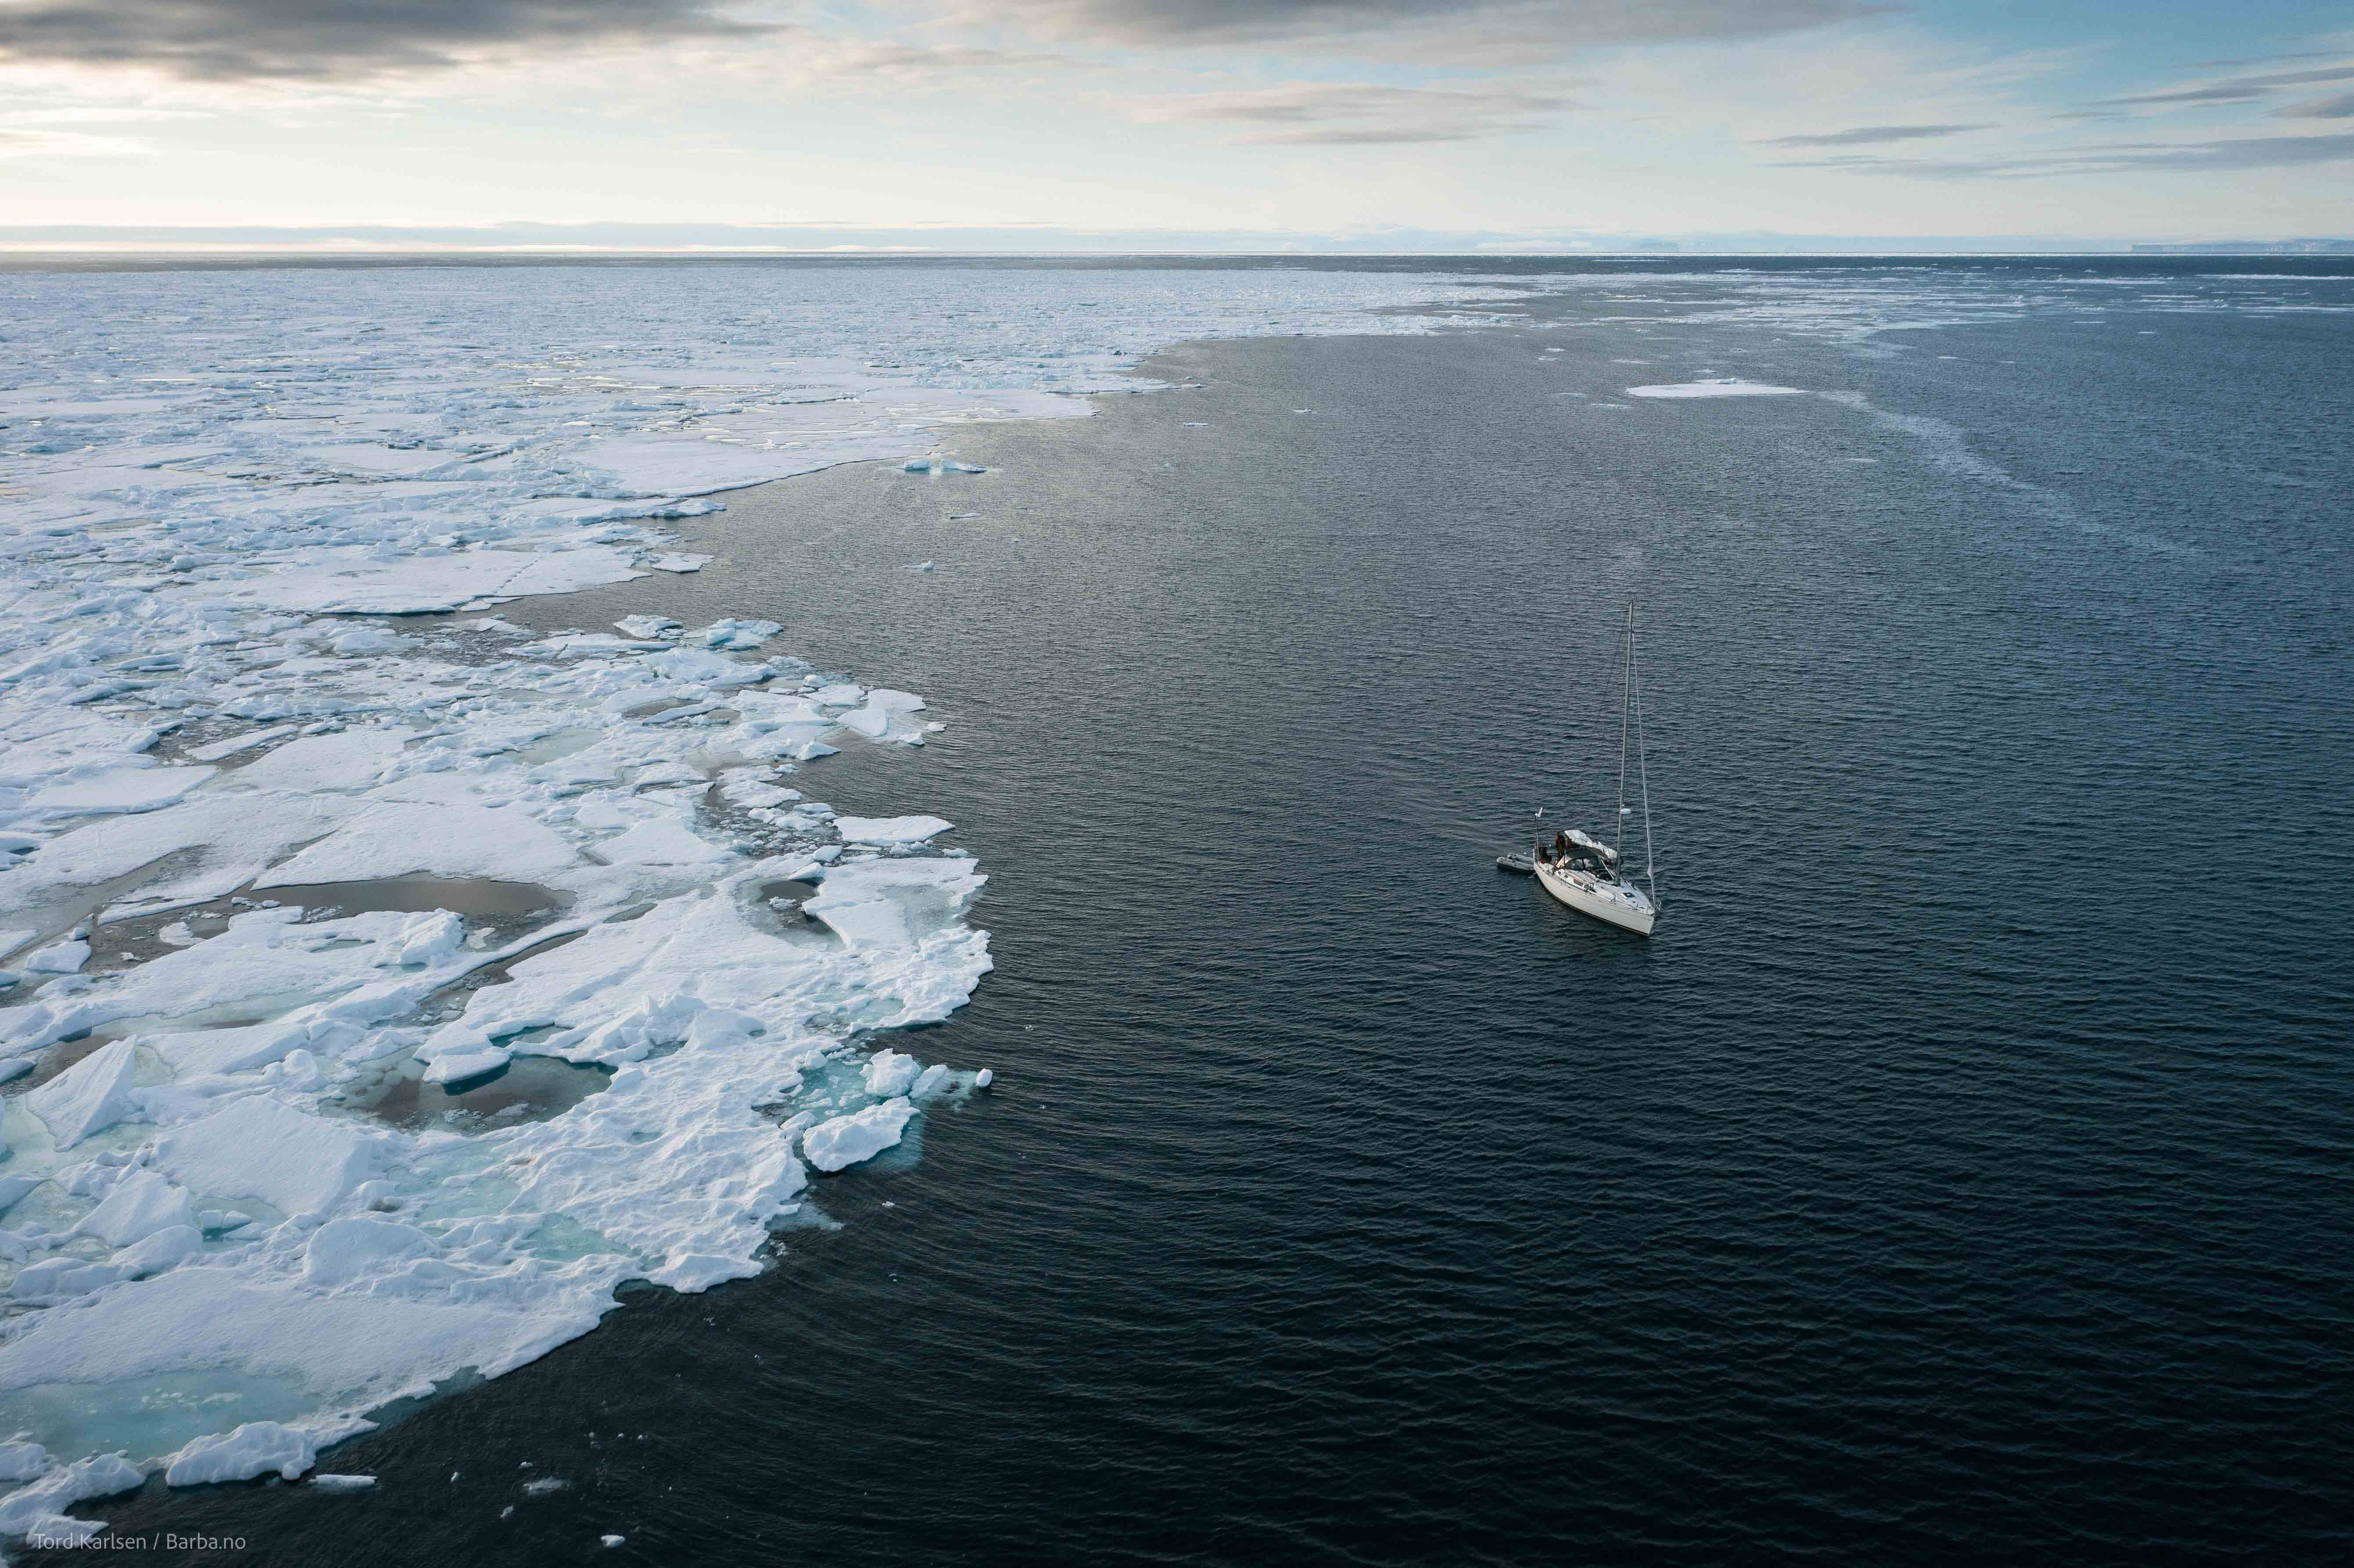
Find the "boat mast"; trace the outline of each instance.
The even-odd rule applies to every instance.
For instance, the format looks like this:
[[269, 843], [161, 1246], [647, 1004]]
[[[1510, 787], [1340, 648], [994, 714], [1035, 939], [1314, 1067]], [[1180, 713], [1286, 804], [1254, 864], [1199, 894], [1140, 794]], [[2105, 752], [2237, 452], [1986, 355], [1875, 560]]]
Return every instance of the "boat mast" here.
[[1646, 857], [1646, 880], [1651, 902], [1655, 909], [1659, 906], [1656, 886], [1651, 824], [1648, 798], [1647, 754], [1643, 736], [1638, 677], [1635, 670], [1636, 656], [1633, 633], [1633, 611], [1630, 604], [1628, 615], [1628, 640], [1629, 687], [1632, 697], [1639, 789], [1643, 815]]
[[1614, 867], [1623, 877], [1623, 832], [1626, 811], [1625, 790], [1628, 734], [1628, 724], [1632, 694], [1633, 612], [1630, 603], [1627, 624], [1627, 658], [1622, 692], [1621, 752], [1617, 806], [1614, 822]]

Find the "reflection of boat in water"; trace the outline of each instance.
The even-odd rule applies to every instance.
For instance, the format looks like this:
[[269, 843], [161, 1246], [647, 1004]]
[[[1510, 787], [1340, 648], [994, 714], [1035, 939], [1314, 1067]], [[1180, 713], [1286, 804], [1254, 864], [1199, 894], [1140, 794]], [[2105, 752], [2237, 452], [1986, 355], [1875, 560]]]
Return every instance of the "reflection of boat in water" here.
[[[1606, 846], [1578, 829], [1557, 832], [1549, 844], [1540, 840], [1533, 856], [1533, 872], [1540, 885], [1557, 901], [1600, 920], [1648, 937], [1659, 914], [1652, 862], [1650, 824], [1634, 638], [1634, 614], [1631, 605], [1627, 617], [1626, 675], [1622, 694], [1621, 750], [1615, 841]], [[1642, 888], [1628, 880], [1622, 861], [1624, 828], [1634, 809], [1627, 805], [1627, 764], [1631, 742], [1642, 813], [1646, 860]]]

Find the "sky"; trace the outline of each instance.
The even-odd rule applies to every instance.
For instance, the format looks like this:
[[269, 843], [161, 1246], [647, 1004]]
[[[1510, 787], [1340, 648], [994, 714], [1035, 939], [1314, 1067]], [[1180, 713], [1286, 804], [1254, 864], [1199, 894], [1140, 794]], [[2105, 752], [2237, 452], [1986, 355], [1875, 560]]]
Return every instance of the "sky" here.
[[148, 239], [464, 243], [1051, 249], [1093, 238], [1140, 248], [1381, 248], [1542, 251], [1712, 237], [2191, 240], [2354, 235], [2354, 12], [2300, 0], [0, 0], [0, 245]]

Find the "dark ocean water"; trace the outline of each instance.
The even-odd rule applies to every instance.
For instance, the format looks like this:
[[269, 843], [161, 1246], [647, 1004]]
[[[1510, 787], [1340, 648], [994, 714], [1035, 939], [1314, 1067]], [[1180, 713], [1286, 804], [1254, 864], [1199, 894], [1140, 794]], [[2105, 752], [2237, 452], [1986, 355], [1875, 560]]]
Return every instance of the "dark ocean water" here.
[[[950, 727], [922, 752], [849, 754], [809, 768], [805, 788], [840, 808], [938, 810], [992, 878], [978, 910], [1000, 966], [969, 1009], [913, 1048], [999, 1075], [996, 1093], [923, 1126], [919, 1162], [820, 1182], [835, 1229], [790, 1231], [769, 1275], [692, 1298], [646, 1291], [586, 1340], [334, 1452], [322, 1467], [381, 1478], [356, 1498], [263, 1485], [142, 1496], [101, 1510], [122, 1530], [241, 1536], [262, 1563], [2090, 1563], [2340, 1562], [2354, 1554], [2354, 267], [2298, 261], [2318, 282], [2218, 279], [2221, 262], [1589, 272], [1511, 328], [1414, 339], [1278, 340], [1180, 349], [1149, 367], [1191, 390], [1105, 400], [1095, 419], [970, 429], [955, 443], [978, 479], [847, 468], [740, 495], [683, 531], [721, 558], [698, 577], [514, 606], [534, 624], [597, 626], [631, 609], [772, 616], [787, 650], [926, 694]], [[1630, 600], [1642, 619], [1663, 919], [1649, 944], [1582, 920], [1490, 863], [1538, 826], [1607, 816], [1614, 627]], [[1837, 396], [1646, 402], [1622, 388], [1731, 374]]]

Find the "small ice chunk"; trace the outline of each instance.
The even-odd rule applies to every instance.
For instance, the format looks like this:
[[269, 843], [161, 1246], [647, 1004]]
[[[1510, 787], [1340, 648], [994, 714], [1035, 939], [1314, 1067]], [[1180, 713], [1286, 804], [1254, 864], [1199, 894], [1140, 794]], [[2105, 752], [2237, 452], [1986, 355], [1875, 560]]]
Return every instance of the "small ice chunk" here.
[[212, 776], [216, 770], [209, 767], [122, 767], [92, 770], [35, 794], [26, 804], [32, 810], [55, 817], [135, 813], [148, 811], [172, 803]]
[[665, 820], [644, 821], [613, 838], [599, 842], [595, 847], [599, 854], [611, 864], [690, 865], [716, 863], [734, 858], [734, 850], [704, 840], [682, 822]]
[[[58, 1519], [74, 1503], [131, 1489], [143, 1484], [145, 1474], [120, 1453], [91, 1457], [62, 1468], [50, 1470], [35, 1482], [0, 1498], [0, 1536], [24, 1537], [37, 1526]], [[61, 1520], [63, 1535], [76, 1521]], [[89, 1533], [95, 1535], [98, 1527], [92, 1525]]]
[[109, 1262], [109, 1266], [119, 1271], [122, 1278], [138, 1279], [164, 1273], [202, 1252], [202, 1234], [194, 1224], [174, 1226], [157, 1231], [134, 1245], [119, 1251]]
[[0, 1443], [0, 1485], [12, 1485], [33, 1479], [53, 1468], [56, 1463], [40, 1445], [22, 1438]]
[[136, 1046], [128, 1038], [111, 1043], [26, 1097], [31, 1108], [48, 1128], [61, 1150], [120, 1121], [137, 1107], [133, 1097]]
[[719, 620], [694, 633], [695, 640], [710, 649], [749, 649], [758, 647], [782, 630], [780, 624], [773, 621], [755, 620], [748, 620], [730, 618]]
[[22, 960], [22, 968], [28, 972], [38, 974], [69, 974], [79, 972], [90, 958], [92, 949], [88, 940], [78, 938], [69, 938], [37, 951]]
[[1641, 386], [1627, 388], [1628, 395], [1640, 397], [1660, 399], [1681, 399], [1768, 396], [1802, 395], [1802, 389], [1748, 381], [1734, 377], [1720, 377], [1679, 384]]
[[803, 1154], [810, 1164], [820, 1171], [835, 1172], [861, 1162], [897, 1144], [915, 1107], [907, 1098], [893, 1098], [868, 1107], [855, 1113], [836, 1117], [810, 1128], [802, 1137]]
[[879, 845], [918, 843], [951, 828], [954, 824], [935, 815], [913, 815], [891, 818], [836, 817], [835, 826], [845, 842]]
[[706, 555], [678, 553], [666, 553], [642, 558], [639, 564], [671, 574], [681, 575], [697, 572], [714, 557]]
[[864, 1072], [864, 1083], [868, 1093], [884, 1097], [907, 1096], [917, 1078], [921, 1065], [910, 1055], [885, 1048], [870, 1057]]
[[683, 623], [675, 620], [646, 614], [634, 614], [612, 623], [626, 635], [635, 640], [660, 640], [673, 637], [684, 630]]
[[154, 1163], [194, 1192], [223, 1198], [254, 1197], [290, 1215], [327, 1209], [377, 1169], [383, 1156], [381, 1139], [351, 1122], [310, 1115], [267, 1096], [246, 1096], [208, 1117], [175, 1127], [156, 1144]]
[[363, 1278], [377, 1278], [406, 1260], [434, 1255], [439, 1250], [432, 1239], [415, 1226], [370, 1214], [329, 1221], [312, 1234], [305, 1249], [303, 1270], [304, 1280], [315, 1286], [330, 1287]]
[[922, 572], [931, 572], [935, 570], [935, 562], [931, 560], [927, 560], [912, 564], [907, 569]]
[[333, 1474], [323, 1473], [313, 1476], [311, 1484], [314, 1490], [330, 1493], [351, 1493], [373, 1489], [376, 1484], [376, 1478], [374, 1475]]
[[177, 1487], [247, 1480], [273, 1469], [287, 1481], [300, 1478], [314, 1463], [316, 1445], [310, 1434], [278, 1423], [264, 1421], [243, 1424], [228, 1433], [201, 1436], [184, 1446], [171, 1459], [164, 1472], [166, 1485]]
[[506, 1065], [512, 1054], [503, 1047], [487, 1045], [472, 1051], [452, 1051], [438, 1056], [429, 1063], [424, 1075], [424, 1082], [437, 1085], [463, 1080], [493, 1071]]
[[890, 717], [889, 711], [870, 705], [838, 715], [835, 722], [845, 727], [879, 740], [887, 730]]
[[414, 640], [398, 635], [379, 627], [366, 627], [335, 637], [329, 646], [337, 654], [376, 653], [392, 652], [409, 645]]
[[156, 1171], [141, 1169], [122, 1178], [104, 1200], [76, 1226], [77, 1233], [95, 1236], [118, 1248], [130, 1246], [166, 1229], [196, 1226], [196, 1221], [187, 1192]]
[[608, 1533], [600, 1536], [600, 1545], [608, 1549], [618, 1548], [624, 1543], [625, 1538], [622, 1534]]
[[993, 1072], [985, 1066], [977, 1073], [974, 1081], [974, 1086], [977, 1089], [989, 1087], [993, 1081]]
[[465, 936], [462, 919], [454, 912], [445, 910], [420, 914], [405, 924], [395, 939], [398, 945], [397, 963], [403, 968], [421, 967], [456, 952]]

